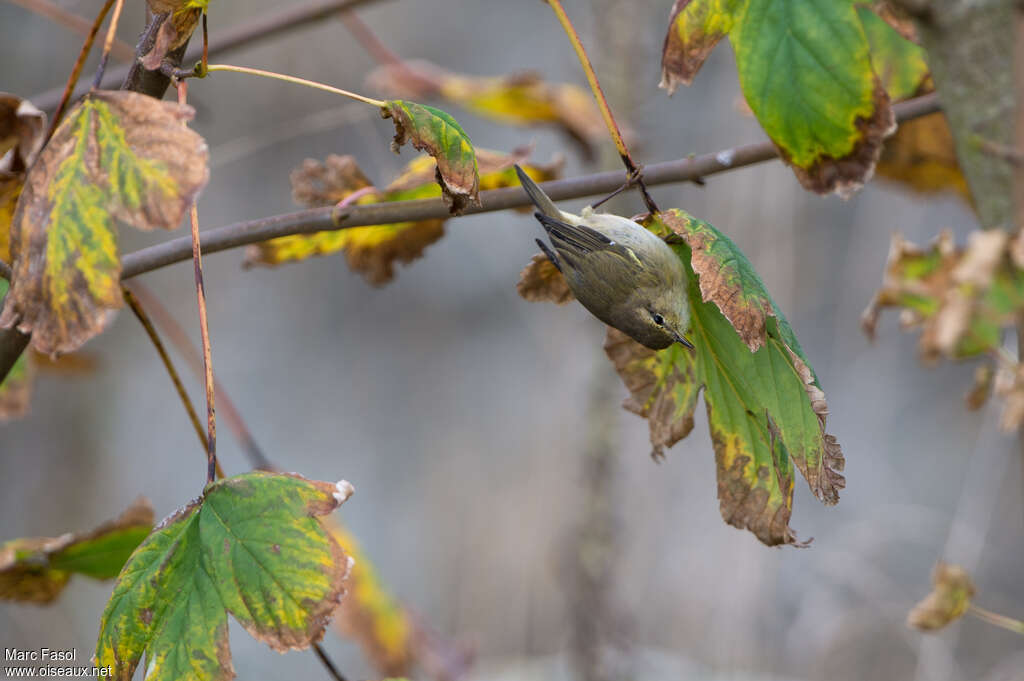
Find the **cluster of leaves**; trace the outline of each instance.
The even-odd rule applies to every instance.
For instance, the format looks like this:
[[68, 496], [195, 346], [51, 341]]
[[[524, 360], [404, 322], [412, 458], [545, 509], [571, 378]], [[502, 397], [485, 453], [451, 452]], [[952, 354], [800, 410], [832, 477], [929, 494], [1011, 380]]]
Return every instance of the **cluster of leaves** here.
[[[703, 388], [718, 471], [718, 490], [722, 516], [729, 524], [752, 531], [766, 545], [799, 543], [789, 526], [794, 482], [794, 466], [805, 477], [813, 493], [826, 504], [835, 504], [844, 485], [842, 451], [834, 437], [825, 432], [826, 399], [791, 327], [776, 306], [749, 261], [731, 240], [712, 226], [679, 210], [667, 210], [647, 219], [646, 227], [670, 242], [687, 269], [695, 353], [677, 345], [655, 352], [611, 328], [604, 348], [630, 392], [624, 407], [648, 419], [656, 457], [692, 431], [697, 398]], [[519, 289], [527, 299], [565, 302], [569, 297], [564, 279], [546, 260], [536, 256], [522, 274]]]
[[961, 359], [984, 356], [992, 363], [979, 369], [976, 384], [966, 399], [972, 409], [981, 406], [993, 389], [1006, 400], [1001, 425], [1005, 430], [1014, 430], [1024, 424], [1024, 371], [1019, 362], [1008, 358], [1000, 350], [1005, 329], [1015, 326], [1024, 308], [1024, 236], [997, 230], [972, 232], [965, 247], [956, 247], [951, 232], [944, 230], [929, 248], [920, 248], [906, 241], [898, 234], [893, 236], [882, 286], [864, 313], [862, 320], [864, 331], [873, 339], [881, 310], [888, 307], [899, 308], [903, 328], [921, 328], [919, 347], [923, 360], [934, 361], [940, 358]]
[[[274, 265], [303, 260], [312, 256], [344, 252], [349, 266], [375, 285], [381, 285], [393, 280], [395, 262], [407, 264], [421, 256], [425, 248], [443, 236], [445, 219], [431, 219], [422, 221], [360, 227], [277, 238], [249, 247], [246, 264]], [[435, 180], [437, 164], [430, 156], [414, 158], [384, 190], [377, 190], [365, 176], [352, 156], [329, 155], [323, 163], [310, 158], [292, 172], [291, 178], [294, 201], [306, 207], [326, 206], [349, 201], [360, 204], [400, 201], [438, 197], [442, 192]], [[531, 175], [541, 181], [555, 178], [562, 168], [558, 161], [543, 165], [525, 163], [530, 150], [517, 150], [510, 154], [478, 149], [476, 155], [480, 167], [479, 184], [483, 190], [511, 186], [518, 183], [512, 165], [523, 163]]]
[[887, 6], [868, 8], [853, 1], [780, 3], [765, 0], [676, 0], [663, 50], [661, 86], [671, 93], [681, 84], [690, 84], [714, 46], [727, 35], [735, 51], [740, 84], [748, 104], [801, 183], [812, 191], [848, 196], [870, 178], [878, 161], [878, 173], [925, 191], [954, 190], [964, 194], [966, 186], [956, 164], [950, 136], [942, 114], [934, 114], [910, 125], [888, 144], [881, 159], [883, 140], [895, 130], [890, 102], [922, 94], [932, 88], [922, 50], [915, 43], [911, 24], [895, 15]]

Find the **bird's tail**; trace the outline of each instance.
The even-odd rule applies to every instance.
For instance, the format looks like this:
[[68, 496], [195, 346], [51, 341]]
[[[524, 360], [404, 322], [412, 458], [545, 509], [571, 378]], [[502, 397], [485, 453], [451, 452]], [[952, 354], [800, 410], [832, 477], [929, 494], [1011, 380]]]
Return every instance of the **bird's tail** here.
[[525, 173], [521, 167], [517, 164], [515, 169], [520, 181], [521, 185], [540, 212], [549, 217], [560, 220], [564, 220], [564, 214], [556, 206], [553, 202], [533, 180]]

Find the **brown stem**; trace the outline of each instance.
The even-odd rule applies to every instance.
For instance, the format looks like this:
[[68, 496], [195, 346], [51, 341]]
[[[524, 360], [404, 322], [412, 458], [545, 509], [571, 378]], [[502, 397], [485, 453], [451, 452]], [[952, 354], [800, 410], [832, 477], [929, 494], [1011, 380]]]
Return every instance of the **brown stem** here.
[[[32, 12], [49, 19], [79, 34], [88, 36], [92, 29], [90, 22], [86, 19], [65, 9], [49, 0], [8, 0], [14, 4], [19, 5]], [[134, 48], [120, 40], [115, 40], [111, 52], [116, 58], [126, 62], [134, 59]]]
[[[143, 327], [157, 352], [173, 384], [181, 402], [197, 435], [203, 450], [207, 450], [207, 438], [197, 413], [186, 391], [178, 373], [156, 329], [138, 298], [128, 286], [122, 286], [123, 294], [125, 300]], [[225, 477], [218, 461], [216, 473], [218, 477]], [[131, 287], [137, 289], [140, 285], [136, 283]]]
[[93, 83], [93, 89], [98, 89], [102, 80], [113, 44], [114, 39], [125, 0], [116, 0], [112, 17], [108, 29], [96, 74]]
[[968, 612], [980, 619], [994, 625], [1008, 630], [1018, 634], [1024, 635], [1024, 621], [1019, 620], [993, 612], [972, 604], [969, 607]]
[[[207, 457], [208, 461], [207, 484], [214, 481], [217, 464], [216, 447], [215, 389], [213, 375], [211, 345], [208, 324], [205, 290], [203, 276], [197, 205], [193, 203], [189, 210], [191, 230], [192, 256], [202, 345], [207, 412]], [[187, 104], [187, 81], [180, 81], [177, 86], [179, 104], [183, 105]]]
[[73, 92], [90, 51], [104, 19], [116, 0], [107, 0], [94, 21], [88, 33], [64, 88], [50, 123], [45, 139], [49, 140], [60, 121]]
[[[132, 282], [133, 292], [145, 305], [168, 338], [198, 380], [204, 381], [204, 368], [202, 355], [195, 347], [188, 335], [177, 321], [156, 297], [140, 281]], [[277, 470], [261, 449], [227, 391], [214, 373], [214, 386], [218, 399], [218, 408], [223, 418], [245, 452], [252, 467], [265, 470]]]
[[320, 643], [314, 643], [313, 648], [314, 652], [331, 676], [336, 681], [346, 681], [345, 678], [324, 650]]
[[579, 60], [606, 125], [630, 179], [636, 183], [640, 190], [647, 209], [652, 213], [659, 212], [657, 207], [647, 190], [641, 170], [632, 159], [623, 137], [598, 80], [591, 62], [576, 31], [562, 5], [560, 0], [545, 0], [555, 13]]

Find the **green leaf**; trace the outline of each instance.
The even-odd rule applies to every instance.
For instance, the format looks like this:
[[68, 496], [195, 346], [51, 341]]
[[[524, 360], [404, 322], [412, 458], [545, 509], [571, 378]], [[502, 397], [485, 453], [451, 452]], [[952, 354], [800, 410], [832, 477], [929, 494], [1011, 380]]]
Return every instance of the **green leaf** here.
[[663, 86], [671, 90], [679, 82], [689, 82], [715, 43], [727, 32], [734, 49], [740, 83], [748, 104], [804, 187], [819, 193], [837, 192], [845, 196], [859, 188], [872, 172], [884, 138], [895, 129], [890, 102], [872, 69], [868, 43], [852, 0], [677, 0], [663, 52]]
[[32, 336], [33, 347], [46, 354], [68, 353], [105, 328], [114, 310], [123, 305], [120, 288], [120, 265], [114, 221], [121, 220], [141, 229], [176, 228], [208, 177], [206, 143], [184, 125], [193, 115], [192, 109], [134, 93], [97, 91], [87, 96], [70, 111], [28, 174], [12, 223], [13, 284], [0, 317], [0, 327], [15, 326]]
[[903, 36], [872, 10], [863, 6], [858, 6], [857, 11], [869, 43], [872, 63], [882, 85], [892, 100], [897, 101], [923, 94], [929, 81], [929, 72], [923, 49]]
[[792, 504], [794, 466], [802, 473], [813, 493], [826, 504], [836, 504], [843, 481], [843, 455], [835, 438], [825, 432], [826, 400], [789, 324], [777, 309], [750, 263], [727, 237], [709, 224], [678, 210], [660, 212], [648, 227], [669, 239], [688, 271], [694, 354], [675, 346], [656, 353], [611, 330], [605, 348], [631, 393], [624, 406], [648, 418], [656, 453], [690, 433], [697, 394], [703, 388], [718, 471], [719, 499], [723, 518], [732, 525], [752, 531], [763, 542], [770, 545], [799, 543], [788, 525]]
[[8, 600], [48, 603], [56, 598], [73, 574], [80, 574], [96, 579], [111, 579], [117, 575], [133, 551], [143, 540], [152, 528], [153, 512], [149, 502], [141, 497], [116, 519], [100, 526], [86, 534], [66, 534], [56, 538], [40, 537], [15, 539], [0, 545], [0, 598]]
[[382, 116], [393, 120], [396, 132], [391, 148], [397, 153], [399, 148], [408, 141], [416, 149], [427, 153], [437, 160], [437, 180], [452, 214], [457, 214], [471, 203], [479, 204], [479, 177], [477, 161], [473, 146], [467, 134], [451, 115], [439, 109], [405, 100], [390, 100], [381, 108]]
[[227, 615], [229, 611], [248, 632], [277, 651], [307, 647], [321, 636], [328, 618], [341, 598], [349, 563], [343, 551], [317, 518], [334, 510], [351, 494], [351, 485], [306, 480], [300, 476], [253, 472], [209, 484], [202, 496], [168, 518], [140, 545], [123, 569], [102, 617], [95, 659], [97, 667], [112, 666], [116, 677], [130, 679], [144, 652], [148, 655], [145, 679], [227, 679], [233, 677], [228, 640]]

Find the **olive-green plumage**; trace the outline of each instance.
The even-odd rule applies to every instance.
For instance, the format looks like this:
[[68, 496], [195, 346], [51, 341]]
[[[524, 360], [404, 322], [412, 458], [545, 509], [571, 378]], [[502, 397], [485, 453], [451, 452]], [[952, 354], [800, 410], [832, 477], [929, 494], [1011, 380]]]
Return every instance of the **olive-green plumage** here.
[[551, 243], [551, 249], [538, 239], [537, 243], [565, 277], [570, 289], [582, 305], [601, 321], [625, 333], [648, 348], [661, 350], [676, 342], [693, 347], [685, 338], [690, 322], [685, 269], [675, 252], [661, 239], [633, 221], [613, 214], [597, 213], [588, 205], [579, 216], [561, 211], [521, 168], [515, 166], [521, 183], [538, 210], [535, 215], [547, 233]]

